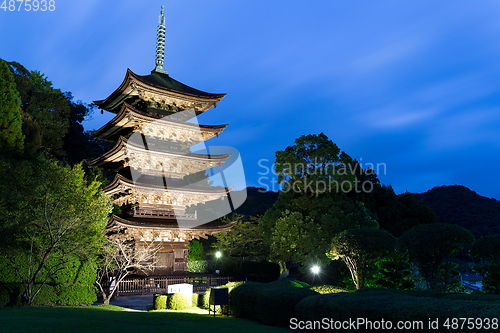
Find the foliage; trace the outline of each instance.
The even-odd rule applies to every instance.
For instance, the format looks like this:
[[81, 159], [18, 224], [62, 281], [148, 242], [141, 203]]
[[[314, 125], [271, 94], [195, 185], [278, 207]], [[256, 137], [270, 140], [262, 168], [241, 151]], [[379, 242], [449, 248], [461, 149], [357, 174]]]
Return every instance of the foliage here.
[[0, 59], [0, 104], [1, 108], [0, 117], [0, 152], [6, 153], [15, 152], [22, 152], [24, 147], [24, 137], [22, 133], [22, 122], [20, 110], [21, 101], [15, 85], [15, 80], [7, 64], [4, 60]]
[[490, 235], [482, 237], [473, 245], [470, 252], [472, 257], [484, 260], [484, 263], [476, 264], [473, 269], [480, 274], [483, 278], [482, 282], [483, 286], [483, 290], [496, 293], [500, 293], [500, 233], [495, 235]]
[[216, 241], [212, 246], [212, 247], [222, 251], [224, 255], [223, 261], [228, 257], [242, 257], [257, 256], [267, 254], [266, 247], [259, 229], [258, 218], [254, 217], [250, 217], [250, 220], [243, 220], [243, 216], [239, 215], [234, 215], [227, 219], [238, 223], [228, 231], [220, 233], [214, 234]]
[[[198, 303], [201, 308], [205, 309], [209, 309], [210, 294], [212, 288], [210, 288], [205, 291], [202, 297], [199, 301]], [[229, 296], [230, 299], [231, 297], [231, 293], [234, 288], [247, 282], [243, 282], [239, 281], [237, 282], [229, 282], [222, 286], [217, 287], [220, 288], [228, 288]], [[220, 313], [222, 312], [221, 308], [218, 304], [216, 307], [215, 305], [215, 311], [216, 313]], [[213, 311], [213, 306], [212, 309]]]
[[[434, 224], [425, 224], [419, 225], [407, 231], [400, 237], [398, 241], [400, 249], [408, 254], [411, 260], [416, 263], [418, 269], [426, 280], [427, 286], [431, 291], [439, 291], [444, 292], [448, 290], [448, 286], [452, 277], [449, 273], [452, 272], [452, 262], [457, 253], [465, 247], [474, 244], [474, 237], [471, 232], [464, 228], [457, 225], [451, 224], [436, 223]], [[442, 278], [442, 283], [439, 282]]]
[[199, 261], [203, 260], [205, 256], [204, 253], [203, 245], [198, 240], [194, 239], [195, 240], [192, 240], [188, 246], [188, 262], [197, 261]]
[[210, 273], [211, 274], [215, 272], [216, 268], [216, 262], [212, 260], [198, 260], [194, 261], [188, 261], [187, 266], [187, 270], [189, 273], [206, 274]]
[[280, 274], [280, 268], [279, 264], [266, 261], [258, 261], [244, 260], [244, 258], [229, 258], [223, 262], [222, 268], [222, 272], [226, 275], [243, 276], [247, 278], [251, 281], [268, 282], [273, 281], [279, 278]]
[[[395, 293], [388, 290], [375, 291], [348, 293], [341, 293], [308, 297], [299, 302], [296, 307], [295, 315], [299, 320], [320, 321], [324, 318], [328, 318], [334, 321], [344, 322], [354, 318], [362, 318], [373, 322], [382, 320], [394, 323], [392, 329], [395, 330], [396, 323], [402, 320], [413, 323], [422, 321], [424, 327], [412, 327], [408, 331], [427, 331], [429, 320], [439, 319], [439, 327], [431, 331], [442, 332], [449, 332], [450, 330], [443, 326], [446, 319], [457, 318], [494, 318], [500, 309], [497, 301], [484, 301], [480, 302], [455, 299], [428, 297], [414, 297], [411, 293], [403, 292]], [[369, 331], [365, 325], [358, 329]]]
[[[109, 281], [114, 281], [116, 286], [130, 274], [134, 272], [140, 272], [145, 273], [153, 270], [157, 264], [157, 254], [161, 247], [161, 244], [155, 244], [154, 241], [144, 241], [138, 245], [134, 238], [125, 231], [121, 230], [113, 230], [109, 232], [99, 253], [99, 258], [94, 263], [93, 268], [96, 274], [96, 278], [95, 282], [103, 297], [105, 305], [108, 305], [110, 300], [117, 288], [110, 289]], [[156, 239], [157, 235], [154, 233], [152, 239]]]
[[[278, 177], [278, 181], [283, 187], [283, 192], [295, 192], [304, 195], [313, 196], [329, 191], [328, 184], [335, 182], [341, 183], [343, 182], [352, 183], [355, 178], [351, 171], [348, 167], [353, 161], [345, 152], [341, 152], [339, 148], [321, 132], [319, 135], [303, 135], [295, 140], [295, 145], [287, 147], [284, 151], [277, 151], [275, 166]], [[336, 188], [336, 192], [340, 189]]]
[[330, 250], [328, 251], [327, 256], [333, 260], [340, 259], [345, 262], [350, 272], [357, 290], [363, 288], [365, 284], [367, 270], [379, 259], [388, 255], [395, 251], [395, 246], [396, 238], [386, 231], [379, 229], [350, 229], [340, 233], [333, 238]]
[[270, 283], [271, 285], [288, 286], [300, 288], [308, 288], [310, 285], [307, 283], [302, 281], [296, 280], [290, 280], [286, 279], [288, 280], [280, 280], [274, 281]]
[[375, 185], [373, 191], [368, 194], [363, 193], [364, 196], [363, 201], [368, 209], [375, 213], [380, 227], [388, 231], [396, 237], [400, 236], [406, 231], [417, 225], [436, 222], [436, 217], [432, 209], [421, 200], [417, 201], [414, 199], [413, 195], [408, 192], [396, 195], [391, 186], [385, 186]]
[[160, 294], [155, 294], [153, 299], [154, 309], [155, 310], [162, 310], [167, 309], [167, 303], [168, 295]]
[[347, 290], [336, 286], [328, 285], [316, 285], [314, 286], [310, 286], [309, 289], [314, 291], [320, 294], [332, 294], [337, 293], [350, 292]]
[[411, 289], [415, 287], [415, 284], [412, 278], [412, 269], [411, 264], [406, 257], [406, 256], [400, 253], [394, 253], [396, 254], [381, 259], [375, 263], [374, 275], [371, 280], [374, 285], [386, 288], [399, 289]]
[[171, 295], [170, 294], [167, 300], [167, 309], [176, 310], [184, 310], [190, 308], [190, 303], [189, 299], [185, 294], [179, 293], [175, 293]]
[[[99, 190], [99, 183], [94, 181], [87, 185], [81, 165], [77, 165], [72, 168], [62, 167], [56, 162], [42, 158], [32, 161], [10, 162], [0, 161], [0, 171], [3, 176], [0, 181], [0, 211], [2, 218], [0, 222], [1, 245], [7, 255], [16, 267], [24, 286], [22, 297], [23, 304], [31, 305], [34, 299], [51, 278], [57, 274], [76, 258], [84, 258], [88, 254], [92, 260], [92, 253], [96, 253], [101, 244], [102, 235], [111, 206], [109, 199]], [[20, 258], [28, 255], [27, 267], [22, 267]], [[40, 286], [34, 287], [40, 280]]]
[[284, 326], [288, 325], [295, 312], [295, 305], [302, 299], [313, 295], [317, 295], [317, 293], [306, 288], [298, 288], [294, 287], [252, 282], [248, 282], [233, 289], [230, 294], [229, 305], [231, 313], [236, 317], [246, 318], [260, 322], [267, 325], [280, 326]]
[[[71, 305], [90, 304], [94, 303], [97, 299], [93, 284], [95, 277], [88, 262], [82, 261], [76, 259], [66, 264], [65, 268], [50, 278], [32, 303], [35, 305]], [[0, 259], [0, 267], [2, 274], [0, 281], [0, 306], [11, 305], [21, 305], [21, 296], [24, 288], [14, 264], [5, 256]], [[25, 271], [29, 265], [29, 256], [27, 255], [18, 258], [19, 263], [22, 270], [21, 275], [27, 274]], [[35, 288], [39, 287], [42, 281], [37, 281], [34, 286]], [[43, 271], [41, 275], [46, 274]]]
[[362, 203], [354, 202], [343, 194], [338, 194], [334, 196], [328, 195], [317, 197], [298, 196], [294, 193], [286, 193], [281, 195], [271, 210], [266, 213], [260, 222], [265, 237], [269, 237], [271, 244], [271, 255], [274, 260], [285, 262], [290, 259], [306, 265], [312, 262], [323, 265], [329, 261], [325, 255], [333, 237], [338, 233], [346, 229], [365, 228], [376, 228], [378, 224], [365, 208]]
[[16, 87], [21, 99], [22, 119], [22, 131], [25, 137], [26, 153], [32, 155], [41, 150], [56, 158], [65, 160], [72, 165], [87, 159], [98, 156], [110, 148], [110, 143], [106, 143], [101, 140], [93, 140], [89, 132], [85, 132], [82, 124], [83, 120], [93, 112], [93, 105], [89, 106], [80, 101], [74, 102], [72, 94], [68, 92], [63, 92], [59, 89], [55, 89], [45, 75], [37, 71], [29, 71], [18, 62], [9, 62], [10, 69], [14, 76]]

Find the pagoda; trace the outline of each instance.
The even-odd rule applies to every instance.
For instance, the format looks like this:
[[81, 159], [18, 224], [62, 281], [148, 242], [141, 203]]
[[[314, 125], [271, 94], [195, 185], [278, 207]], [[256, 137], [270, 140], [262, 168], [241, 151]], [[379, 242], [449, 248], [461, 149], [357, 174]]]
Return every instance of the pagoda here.
[[99, 129], [90, 133], [96, 138], [114, 142], [113, 148], [87, 164], [117, 173], [113, 181], [102, 190], [123, 210], [120, 215], [113, 215], [107, 225], [108, 232], [122, 232], [132, 238], [137, 246], [149, 241], [157, 242], [162, 245], [157, 258], [158, 266], [152, 274], [183, 274], [187, 272], [187, 247], [190, 240], [229, 230], [235, 223], [208, 222], [194, 212], [188, 212], [187, 208], [206, 203], [228, 201], [228, 194], [231, 188], [210, 186], [205, 175], [207, 170], [226, 163], [231, 154], [192, 153], [191, 147], [219, 135], [228, 125], [199, 125], [193, 121], [196, 116], [217, 105], [225, 95], [202, 92], [173, 79], [163, 67], [165, 48], [165, 25], [164, 10], [162, 6], [157, 32], [156, 55], [156, 68], [148, 75], [138, 75], [128, 69], [121, 85], [105, 99], [93, 102], [101, 109], [117, 115]]

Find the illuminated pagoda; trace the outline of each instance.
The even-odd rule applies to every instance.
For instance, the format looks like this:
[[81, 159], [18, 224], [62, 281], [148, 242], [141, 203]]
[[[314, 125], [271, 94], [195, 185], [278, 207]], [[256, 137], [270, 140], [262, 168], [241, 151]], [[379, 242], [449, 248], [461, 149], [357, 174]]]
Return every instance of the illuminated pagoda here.
[[187, 121], [215, 106], [226, 95], [208, 93], [192, 88], [171, 78], [163, 68], [165, 43], [165, 20], [162, 6], [157, 35], [156, 54], [156, 67], [149, 75], [141, 76], [128, 69], [122, 84], [106, 99], [94, 102], [99, 108], [117, 114], [114, 118], [98, 130], [90, 132], [95, 138], [115, 142], [115, 147], [87, 164], [117, 173], [113, 181], [102, 190], [123, 210], [120, 216], [113, 215], [107, 226], [108, 231], [120, 231], [132, 237], [137, 245], [145, 241], [161, 242], [162, 247], [157, 257], [158, 267], [152, 274], [182, 274], [187, 272], [187, 246], [191, 240], [229, 230], [235, 224], [224, 224], [217, 222], [202, 223], [196, 214], [186, 212], [187, 207], [227, 197], [230, 188], [209, 186], [207, 182], [202, 187], [205, 171], [226, 162], [231, 154], [216, 155], [192, 153], [189, 148], [220, 134], [227, 125], [199, 125]]

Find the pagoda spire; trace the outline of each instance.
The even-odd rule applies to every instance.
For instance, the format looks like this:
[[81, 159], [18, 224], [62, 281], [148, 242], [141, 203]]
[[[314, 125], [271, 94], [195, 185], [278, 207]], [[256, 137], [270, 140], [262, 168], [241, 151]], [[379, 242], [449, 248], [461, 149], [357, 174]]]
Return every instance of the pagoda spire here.
[[165, 44], [165, 32], [166, 32], [164, 12], [164, 5], [161, 8], [161, 13], [159, 17], [159, 24], [157, 28], [157, 32], [156, 53], [156, 67], [154, 71], [157, 72], [167, 74], [167, 71], [163, 68], [164, 64]]

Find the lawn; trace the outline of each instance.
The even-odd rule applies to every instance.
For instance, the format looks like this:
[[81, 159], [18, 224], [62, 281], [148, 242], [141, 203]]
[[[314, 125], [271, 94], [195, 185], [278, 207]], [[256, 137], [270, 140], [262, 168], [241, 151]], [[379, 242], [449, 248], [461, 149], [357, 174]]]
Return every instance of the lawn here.
[[66, 307], [10, 307], [0, 308], [0, 332], [117, 332], [124, 333], [129, 332], [133, 333], [144, 332], [201, 332], [205, 333], [214, 332], [220, 333], [227, 332], [260, 332], [281, 333], [289, 331], [289, 329], [266, 326], [253, 321], [231, 317], [227, 318], [210, 316], [203, 311], [195, 311], [185, 312], [165, 310], [161, 311], [137, 312], [123, 311], [122, 307], [112, 306]]

